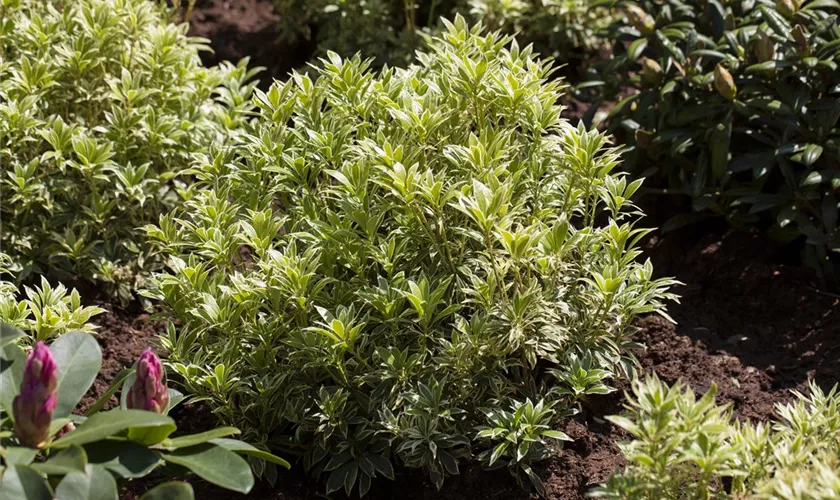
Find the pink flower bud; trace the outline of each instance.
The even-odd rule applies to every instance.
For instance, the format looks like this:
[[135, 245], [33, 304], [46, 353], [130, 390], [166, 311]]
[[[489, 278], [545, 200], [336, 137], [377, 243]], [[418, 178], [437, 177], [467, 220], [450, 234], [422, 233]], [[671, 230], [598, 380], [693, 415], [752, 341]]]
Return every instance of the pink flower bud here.
[[56, 437], [59, 438], [63, 437], [65, 435], [70, 432], [74, 431], [76, 428], [75, 424], [72, 422], [68, 422], [58, 433]]
[[23, 379], [19, 394], [13, 400], [13, 414], [15, 422], [15, 433], [21, 445], [33, 448], [39, 448], [45, 445], [49, 436], [50, 425], [57, 400], [58, 373], [57, 366], [50, 350], [43, 342], [38, 342], [28, 355], [24, 368]]
[[164, 372], [163, 367], [159, 359], [149, 347], [142, 354], [137, 365], [135, 382], [129, 390], [127, 400], [127, 408], [132, 409], [138, 409], [151, 411], [161, 414], [167, 409], [169, 399], [168, 390], [163, 381]]

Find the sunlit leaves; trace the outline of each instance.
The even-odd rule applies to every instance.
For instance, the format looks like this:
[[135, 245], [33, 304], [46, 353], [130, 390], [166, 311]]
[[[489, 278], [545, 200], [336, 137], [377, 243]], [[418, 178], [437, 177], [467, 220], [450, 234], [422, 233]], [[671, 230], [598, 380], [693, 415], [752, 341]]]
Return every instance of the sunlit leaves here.
[[4, 32], [0, 50], [4, 55], [4, 78], [0, 79], [0, 137], [0, 162], [4, 164], [2, 218], [2, 248], [14, 261], [19, 280], [28, 280], [33, 273], [61, 279], [72, 278], [105, 285], [105, 291], [126, 303], [143, 284], [150, 270], [160, 264], [158, 257], [137, 235], [135, 229], [152, 222], [177, 205], [181, 183], [176, 180], [186, 170], [192, 154], [224, 139], [228, 130], [239, 126], [253, 105], [249, 99], [256, 69], [224, 63], [220, 68], [204, 69], [197, 55], [203, 43], [186, 37], [186, 26], [170, 25], [160, 6], [144, 1], [83, 0], [58, 10], [50, 3], [27, 0], [4, 7], [4, 23], [15, 27]]
[[[189, 392], [203, 398], [222, 418], [272, 446], [285, 441], [299, 447], [306, 468], [324, 477], [326, 490], [365, 493], [376, 477], [391, 477], [396, 465], [423, 469], [437, 486], [459, 470], [459, 461], [498, 454], [492, 462], [539, 486], [531, 463], [546, 457], [563, 436], [552, 427], [583, 397], [608, 392], [607, 381], [616, 374], [635, 315], [662, 309], [671, 280], [653, 280], [649, 263], [636, 262], [639, 231], [630, 198], [639, 187], [614, 175], [619, 155], [600, 132], [570, 128], [560, 117], [559, 84], [548, 82], [550, 67], [503, 35], [485, 34], [458, 17], [419, 59], [419, 65], [373, 72], [365, 60], [329, 54], [311, 75], [296, 74], [254, 98], [260, 113], [235, 136], [235, 144], [197, 156], [191, 170], [199, 178], [181, 209], [146, 228], [158, 250], [171, 256], [169, 270], [157, 276], [154, 296], [163, 300], [180, 326], [170, 328], [162, 342]], [[504, 443], [476, 437], [476, 427], [490, 423], [505, 431]], [[585, 360], [564, 371], [573, 353]], [[510, 419], [496, 411], [513, 406]]]
[[[607, 416], [609, 421], [631, 435], [632, 441], [619, 444], [629, 464], [624, 471], [613, 475], [604, 485], [593, 492], [594, 497], [644, 499], [698, 495], [707, 498], [730, 498], [730, 494], [736, 496], [779, 499], [791, 496], [799, 498], [830, 498], [840, 493], [840, 488], [835, 464], [837, 439], [840, 432], [837, 387], [825, 394], [814, 381], [809, 384], [809, 397], [794, 391], [797, 401], [777, 405], [778, 421], [772, 424], [733, 421], [730, 405], [716, 405], [716, 388], [715, 384], [698, 400], [693, 391], [680, 383], [669, 387], [654, 376], [633, 381], [632, 393], [625, 416]], [[728, 481], [732, 485], [725, 491], [718, 487], [719, 481]]]

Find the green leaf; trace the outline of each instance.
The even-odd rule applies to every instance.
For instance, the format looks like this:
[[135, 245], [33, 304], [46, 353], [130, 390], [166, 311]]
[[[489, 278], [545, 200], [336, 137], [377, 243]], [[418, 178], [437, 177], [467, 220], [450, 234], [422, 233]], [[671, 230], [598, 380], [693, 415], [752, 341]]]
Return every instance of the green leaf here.
[[162, 458], [168, 462], [185, 467], [203, 479], [224, 488], [242, 493], [248, 493], [254, 485], [254, 479], [249, 464], [239, 455], [220, 446], [210, 443], [204, 443], [193, 447], [181, 448], [171, 453], [162, 454]]
[[245, 442], [233, 439], [220, 438], [214, 439], [210, 442], [241, 455], [246, 455], [282, 466], [290, 470], [290, 464], [285, 460], [264, 450], [261, 450]]
[[812, 0], [804, 4], [806, 5], [802, 6], [802, 10], [812, 10], [835, 9], [840, 9], [840, 3], [835, 0]]
[[395, 479], [393, 467], [389, 459], [380, 455], [374, 454], [367, 454], [366, 456], [371, 462], [376, 471], [391, 480]]
[[640, 435], [641, 429], [631, 420], [622, 416], [618, 416], [612, 415], [604, 418], [612, 423], [637, 437]]
[[169, 417], [142, 410], [113, 410], [108, 412], [98, 413], [90, 417], [75, 430], [50, 444], [49, 448], [61, 448], [73, 445], [81, 445], [105, 439], [130, 428], [162, 427], [176, 429], [174, 421]]
[[680, 48], [671, 40], [661, 32], [657, 31], [655, 35], [660, 43], [672, 57], [682, 64], [685, 62], [685, 58], [684, 54]]
[[214, 439], [233, 435], [240, 434], [240, 430], [234, 427], [222, 427], [205, 432], [196, 434], [181, 436], [165, 440], [160, 444], [167, 448], [182, 448], [196, 445], [211, 441]]
[[23, 331], [16, 327], [12, 325], [5, 323], [0, 323], [0, 347], [3, 347], [9, 344], [26, 335]]
[[[351, 471], [355, 472], [352, 477], [354, 481], [357, 473], [357, 466], [355, 462], [348, 462], [337, 469], [331, 472], [328, 478], [326, 486], [327, 494], [340, 490], [348, 481]], [[350, 487], [352, 490], [352, 483]]]
[[85, 445], [89, 463], [97, 464], [117, 475], [124, 478], [137, 478], [145, 476], [163, 462], [159, 456], [153, 451], [147, 447], [131, 441], [114, 440], [106, 439]]
[[32, 465], [32, 468], [45, 475], [63, 475], [75, 472], [85, 472], [88, 462], [86, 453], [84, 449], [78, 446], [71, 446], [50, 457], [46, 462], [40, 462]]
[[129, 390], [133, 384], [135, 380], [137, 372], [133, 371], [127, 375], [123, 382], [122, 388], [120, 392], [120, 408], [123, 410], [127, 410], [127, 399]]
[[819, 145], [815, 144], [808, 144], [802, 153], [801, 161], [806, 167], [810, 167], [819, 159], [823, 152], [823, 147]]
[[3, 472], [0, 482], [0, 498], [4, 500], [53, 500], [53, 496], [47, 483], [38, 472], [28, 466], [17, 464], [6, 468]]
[[700, 57], [705, 57], [714, 60], [726, 59], [727, 55], [722, 52], [713, 50], [703, 49], [694, 50], [690, 55], [695, 58]]
[[100, 348], [94, 337], [88, 333], [77, 331], [65, 333], [49, 346], [58, 367], [58, 399], [54, 413], [54, 418], [60, 418], [69, 415], [90, 387], [100, 370], [102, 357]]
[[[135, 442], [148, 446], [155, 445], [161, 443], [178, 428], [175, 423], [170, 424], [155, 426], [141, 426], [143, 427], [132, 426], [129, 430], [127, 436], [129, 440]], [[124, 411], [132, 411], [130, 410], [121, 410]]]
[[627, 52], [627, 56], [630, 61], [636, 61], [642, 54], [648, 45], [648, 38], [639, 38], [630, 44]]
[[168, 388], [168, 405], [164, 413], [167, 414], [174, 408], [178, 405], [187, 400], [186, 396], [180, 392], [172, 388]]
[[103, 468], [93, 465], [88, 465], [85, 472], [74, 471], [66, 475], [59, 484], [56, 490], [56, 498], [62, 500], [119, 500], [116, 481], [110, 473]]
[[26, 465], [30, 464], [37, 454], [39, 450], [25, 447], [12, 446], [4, 448], [4, 463], [10, 465], [15, 464]]
[[496, 446], [493, 451], [490, 457], [489, 461], [488, 466], [492, 466], [499, 458], [503, 456], [508, 447], [510, 443], [506, 441], [503, 441]]
[[564, 433], [560, 431], [552, 430], [547, 430], [542, 432], [542, 435], [548, 437], [555, 439], [566, 441], [575, 441], [571, 437]]
[[194, 500], [194, 492], [191, 484], [184, 482], [174, 481], [161, 484], [148, 491], [139, 498], [139, 500]]
[[72, 422], [71, 418], [64, 417], [66, 418], [53, 419], [50, 423], [49, 435], [54, 436], [60, 432], [67, 424]]
[[23, 374], [23, 370], [26, 359], [26, 354], [19, 346], [12, 344], [8, 344], [2, 348], [2, 353], [0, 353], [0, 387], [4, 388], [0, 392], [0, 404], [5, 412], [9, 415], [13, 414], [12, 407], [14, 398], [18, 394]]
[[91, 405], [85, 413], [86, 416], [90, 416], [100, 411], [111, 397], [120, 389], [120, 387], [129, 375], [131, 375], [135, 372], [135, 368], [128, 368], [120, 371], [115, 377], [107, 389], [97, 400], [93, 405]]
[[748, 66], [745, 70], [745, 72], [750, 73], [761, 72], [770, 70], [779, 69], [792, 66], [792, 64], [788, 61], [778, 60], [772, 60]]

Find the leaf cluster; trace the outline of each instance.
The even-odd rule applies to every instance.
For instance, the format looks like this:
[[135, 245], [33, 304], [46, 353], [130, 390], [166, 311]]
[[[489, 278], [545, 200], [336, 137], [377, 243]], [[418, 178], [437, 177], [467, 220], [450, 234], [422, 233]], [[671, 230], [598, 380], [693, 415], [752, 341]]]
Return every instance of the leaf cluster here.
[[[0, 280], [0, 323], [5, 323], [20, 329], [28, 334], [27, 338], [33, 342], [44, 341], [72, 330], [91, 332], [95, 331], [95, 326], [87, 323], [92, 317], [105, 311], [97, 306], [82, 306], [79, 293], [74, 288], [69, 294], [65, 286], [59, 283], [54, 287], [42, 276], [40, 287], [24, 287], [25, 299], [18, 296], [18, 289], [13, 282]], [[11, 264], [11, 258], [0, 252], [0, 275], [9, 273], [8, 268]]]
[[178, 202], [179, 177], [195, 152], [223, 139], [241, 120], [252, 85], [247, 83], [254, 73], [243, 64], [203, 68], [197, 52], [207, 48], [204, 40], [186, 37], [186, 25], [167, 24], [159, 7], [145, 0], [85, 0], [70, 2], [43, 0], [4, 0], [0, 5], [0, 163], [3, 167], [0, 183], [0, 245], [13, 260], [13, 270], [20, 281], [41, 273], [60, 279], [75, 278], [106, 285], [107, 291], [126, 302], [144, 279], [139, 270], [153, 268], [156, 261], [149, 248], [135, 238], [136, 228], [156, 219]]
[[394, 465], [424, 469], [438, 486], [466, 460], [477, 459], [534, 479], [529, 463], [541, 457], [557, 435], [549, 429], [588, 394], [607, 392], [609, 378], [632, 370], [632, 321], [638, 314], [661, 311], [671, 279], [653, 279], [651, 262], [639, 262], [637, 243], [646, 231], [635, 227], [640, 214], [629, 200], [641, 184], [616, 173], [617, 154], [599, 132], [572, 128], [560, 116], [560, 82], [550, 79], [550, 66], [508, 37], [469, 26], [458, 16], [410, 68], [373, 71], [359, 56], [347, 60], [331, 52], [315, 75], [296, 74], [254, 97], [258, 113], [235, 138], [235, 144], [199, 156], [190, 173], [197, 178], [182, 209], [162, 217], [145, 231], [170, 257], [168, 270], [158, 275], [151, 296], [162, 301], [177, 322], [161, 340], [187, 391], [205, 400], [224, 421], [241, 424], [246, 435], [271, 448], [299, 453], [307, 469], [326, 476], [326, 490], [367, 491], [374, 477], [393, 477]]
[[809, 383], [810, 394], [806, 396], [794, 390], [795, 402], [776, 405], [778, 420], [772, 424], [734, 421], [730, 405], [715, 404], [715, 384], [698, 400], [692, 390], [680, 382], [670, 387], [652, 376], [634, 381], [626, 415], [607, 417], [610, 421], [632, 435], [633, 440], [619, 445], [629, 464], [624, 471], [611, 477], [607, 483], [593, 492], [594, 497], [629, 499], [684, 499], [741, 498], [810, 500], [836, 498], [840, 495], [840, 399], [836, 386], [827, 394], [813, 381]]

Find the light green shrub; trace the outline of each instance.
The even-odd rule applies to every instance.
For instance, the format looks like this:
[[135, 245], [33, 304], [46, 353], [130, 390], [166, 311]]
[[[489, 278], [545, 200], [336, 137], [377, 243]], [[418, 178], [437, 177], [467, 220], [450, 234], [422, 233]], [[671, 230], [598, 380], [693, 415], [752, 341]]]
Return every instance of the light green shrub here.
[[627, 415], [608, 417], [612, 422], [631, 434], [634, 440], [620, 445], [629, 464], [623, 472], [615, 475], [602, 487], [594, 491], [592, 496], [633, 500], [736, 498], [748, 498], [782, 500], [810, 500], [838, 498], [840, 493], [840, 399], [836, 386], [827, 394], [811, 381], [809, 396], [793, 391], [797, 399], [794, 403], [776, 405], [779, 420], [772, 424], [733, 421], [731, 405], [715, 405], [715, 385], [698, 401], [691, 389], [679, 382], [670, 388], [654, 376], [633, 382]]
[[0, 191], [0, 246], [13, 260], [13, 270], [21, 280], [38, 273], [61, 279], [73, 277], [102, 284], [125, 301], [142, 282], [140, 270], [152, 267], [156, 258], [137, 237], [137, 229], [176, 205], [178, 180], [194, 153], [222, 140], [243, 118], [251, 86], [245, 83], [254, 74], [242, 65], [208, 69], [201, 66], [197, 51], [205, 49], [204, 41], [185, 37], [186, 27], [166, 24], [158, 7], [147, 0], [85, 0], [65, 2], [42, 0], [2, 0], [0, 27]]
[[628, 199], [639, 186], [614, 173], [617, 157], [602, 134], [570, 127], [560, 116], [560, 82], [548, 80], [549, 67], [509, 38], [469, 27], [459, 16], [419, 59], [418, 66], [372, 72], [360, 58], [344, 59], [332, 53], [314, 79], [300, 73], [254, 98], [260, 113], [234, 145], [202, 156], [191, 171], [199, 180], [181, 212], [165, 215], [146, 231], [172, 259], [151, 295], [163, 301], [179, 323], [161, 341], [188, 391], [205, 399], [221, 419], [241, 425], [248, 436], [271, 449], [300, 452], [307, 470], [327, 476], [326, 490], [367, 491], [374, 476], [392, 477], [394, 464], [425, 469], [439, 487], [461, 460], [476, 459], [493, 468], [502, 467], [541, 486], [530, 464], [549, 454], [563, 434], [550, 430], [588, 394], [608, 392], [607, 380], [634, 366], [629, 341], [636, 315], [661, 310], [671, 279], [653, 279], [651, 262], [638, 262], [637, 242], [647, 231], [634, 227], [641, 214]]
[[[95, 326], [87, 322], [94, 316], [105, 311], [97, 306], [82, 306], [79, 293], [74, 289], [68, 294], [67, 290], [61, 283], [53, 287], [45, 278], [41, 277], [40, 287], [24, 287], [25, 299], [19, 295], [17, 286], [12, 282], [0, 280], [0, 323], [5, 323], [13, 326], [28, 334], [25, 338], [28, 342], [46, 341], [52, 337], [74, 330], [90, 332], [95, 331]], [[11, 260], [7, 255], [0, 253], [0, 274], [9, 274], [8, 267]]]

